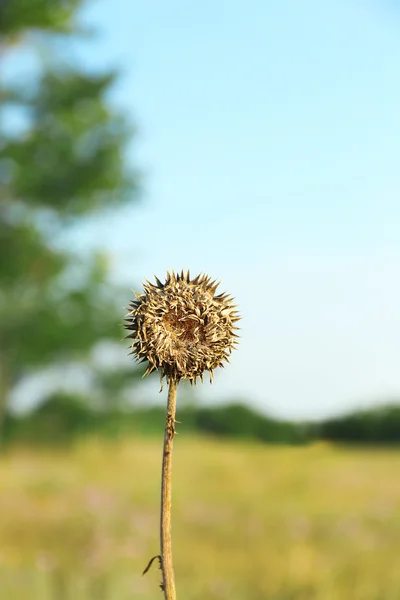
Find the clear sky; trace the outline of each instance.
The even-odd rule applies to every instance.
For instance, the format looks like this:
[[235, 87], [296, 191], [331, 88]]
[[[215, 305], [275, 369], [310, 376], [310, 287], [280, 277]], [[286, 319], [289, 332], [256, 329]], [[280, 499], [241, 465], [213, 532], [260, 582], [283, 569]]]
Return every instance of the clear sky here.
[[329, 0], [167, 1], [102, 0], [88, 5], [83, 20], [101, 31], [97, 40], [83, 45], [78, 52], [91, 65], [122, 65], [124, 73], [114, 99], [128, 109], [140, 132], [128, 160], [145, 171], [143, 204], [119, 214], [82, 235], [81, 244], [92, 243], [110, 249], [118, 275], [131, 288], [154, 273], [160, 277], [168, 269], [190, 268], [194, 274], [202, 270], [223, 281], [222, 287], [236, 296], [243, 317], [241, 345], [228, 368], [201, 392], [208, 402], [232, 396], [247, 398], [259, 407], [283, 416], [318, 417], [400, 394], [400, 272], [400, 11], [393, 0]]

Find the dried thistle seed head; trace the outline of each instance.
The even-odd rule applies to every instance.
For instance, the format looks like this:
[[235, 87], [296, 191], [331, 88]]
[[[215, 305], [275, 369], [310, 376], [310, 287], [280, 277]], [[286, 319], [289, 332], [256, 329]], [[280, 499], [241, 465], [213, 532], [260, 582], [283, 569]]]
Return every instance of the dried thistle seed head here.
[[155, 284], [147, 282], [143, 285], [144, 293], [140, 295], [135, 292], [137, 297], [130, 304], [124, 327], [132, 332], [126, 337], [132, 338], [131, 351], [139, 361], [148, 363], [145, 375], [157, 369], [169, 380], [187, 379], [194, 384], [198, 376], [202, 380], [203, 371], [209, 371], [211, 381], [213, 369], [219, 366], [223, 367], [229, 356], [237, 343], [236, 322], [240, 319], [232, 298], [225, 293], [214, 295], [219, 284], [206, 275], [201, 274], [191, 280], [189, 272], [180, 274], [168, 273], [164, 284], [157, 277]]

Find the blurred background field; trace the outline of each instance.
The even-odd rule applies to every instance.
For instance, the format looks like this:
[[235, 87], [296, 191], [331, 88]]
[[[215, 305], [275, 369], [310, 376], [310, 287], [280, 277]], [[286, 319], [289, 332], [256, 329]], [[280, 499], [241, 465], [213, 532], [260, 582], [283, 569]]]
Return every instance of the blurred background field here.
[[140, 576], [149, 559], [158, 552], [158, 519], [161, 449], [165, 401], [156, 376], [143, 383], [141, 369], [128, 357], [121, 324], [132, 293], [145, 278], [184, 268], [222, 278], [223, 287], [236, 297], [243, 317], [240, 347], [228, 369], [217, 373], [213, 386], [180, 386], [174, 477], [173, 538], [178, 595], [181, 599], [280, 600], [394, 600], [399, 598], [400, 494], [399, 262], [400, 47], [398, 6], [392, 2], [294, 2], [145, 2], [125, 0], [0, 0], [0, 597], [9, 600], [119, 600], [160, 598], [158, 568]]
[[[177, 436], [174, 471], [173, 528], [176, 575], [181, 597], [189, 599], [317, 599], [394, 600], [399, 597], [400, 587], [397, 552], [400, 529], [400, 452], [392, 450], [351, 450], [320, 444], [307, 447], [271, 447], [258, 444], [224, 442], [208, 438]], [[90, 439], [75, 445], [71, 450], [58, 452], [17, 450], [3, 456], [0, 467], [0, 504], [1, 582], [2, 594], [9, 599], [101, 599], [158, 598], [159, 571], [154, 567], [142, 578], [141, 573], [148, 561], [158, 550], [158, 521], [160, 440], [142, 438], [111, 443]]]

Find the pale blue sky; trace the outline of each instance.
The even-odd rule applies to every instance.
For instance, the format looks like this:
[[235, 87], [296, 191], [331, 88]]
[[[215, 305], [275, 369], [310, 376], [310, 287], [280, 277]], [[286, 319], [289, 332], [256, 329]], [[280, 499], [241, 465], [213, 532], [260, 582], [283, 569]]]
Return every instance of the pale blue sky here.
[[242, 343], [231, 364], [203, 393], [209, 402], [236, 392], [281, 415], [312, 416], [331, 413], [400, 392], [400, 294], [399, 271], [400, 245], [400, 17], [393, 3], [343, 0], [334, 2], [265, 0], [189, 3], [183, 0], [136, 2], [129, 0], [102, 0], [86, 11], [86, 21], [101, 28], [102, 34], [91, 53], [85, 48], [84, 56], [97, 64], [123, 64], [124, 75], [115, 97], [136, 117], [140, 135], [132, 157], [146, 172], [144, 204], [103, 226], [102, 235], [114, 252], [116, 267], [131, 285], [153, 273], [161, 274], [168, 268], [190, 267], [194, 273], [202, 269], [223, 280], [224, 287], [236, 295], [243, 315]]
[[166, 269], [190, 268], [193, 273], [204, 271], [222, 280], [224, 288], [236, 295], [243, 317], [242, 343], [229, 368], [217, 375], [214, 385], [206, 387], [202, 394], [209, 402], [234, 395], [246, 397], [258, 406], [284, 416], [318, 416], [339, 412], [374, 400], [400, 394], [400, 293], [399, 270], [400, 246], [400, 15], [394, 1], [261, 0], [218, 2], [103, 0], [89, 4], [83, 20], [101, 31], [98, 40], [70, 50], [92, 65], [122, 65], [125, 73], [115, 93], [115, 100], [130, 112], [140, 131], [129, 158], [146, 172], [143, 205], [118, 214], [81, 235], [80, 244], [95, 243], [111, 251], [116, 272], [130, 288], [155, 273], [160, 277]]

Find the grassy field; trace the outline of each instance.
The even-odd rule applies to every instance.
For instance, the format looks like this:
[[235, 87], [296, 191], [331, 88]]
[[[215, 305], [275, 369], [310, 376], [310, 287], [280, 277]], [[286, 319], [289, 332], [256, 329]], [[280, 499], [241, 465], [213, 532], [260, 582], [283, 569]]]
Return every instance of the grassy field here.
[[[398, 600], [400, 596], [400, 451], [380, 450], [349, 450], [320, 445], [308, 447], [277, 447], [223, 442], [177, 436], [174, 461], [173, 537], [178, 596], [181, 600]], [[158, 552], [158, 516], [161, 440], [146, 439], [114, 443], [86, 441], [68, 452], [13, 450], [0, 459], [0, 595], [8, 600], [154, 600], [162, 597], [158, 587], [161, 573], [155, 568], [142, 578], [141, 572], [150, 558]]]

